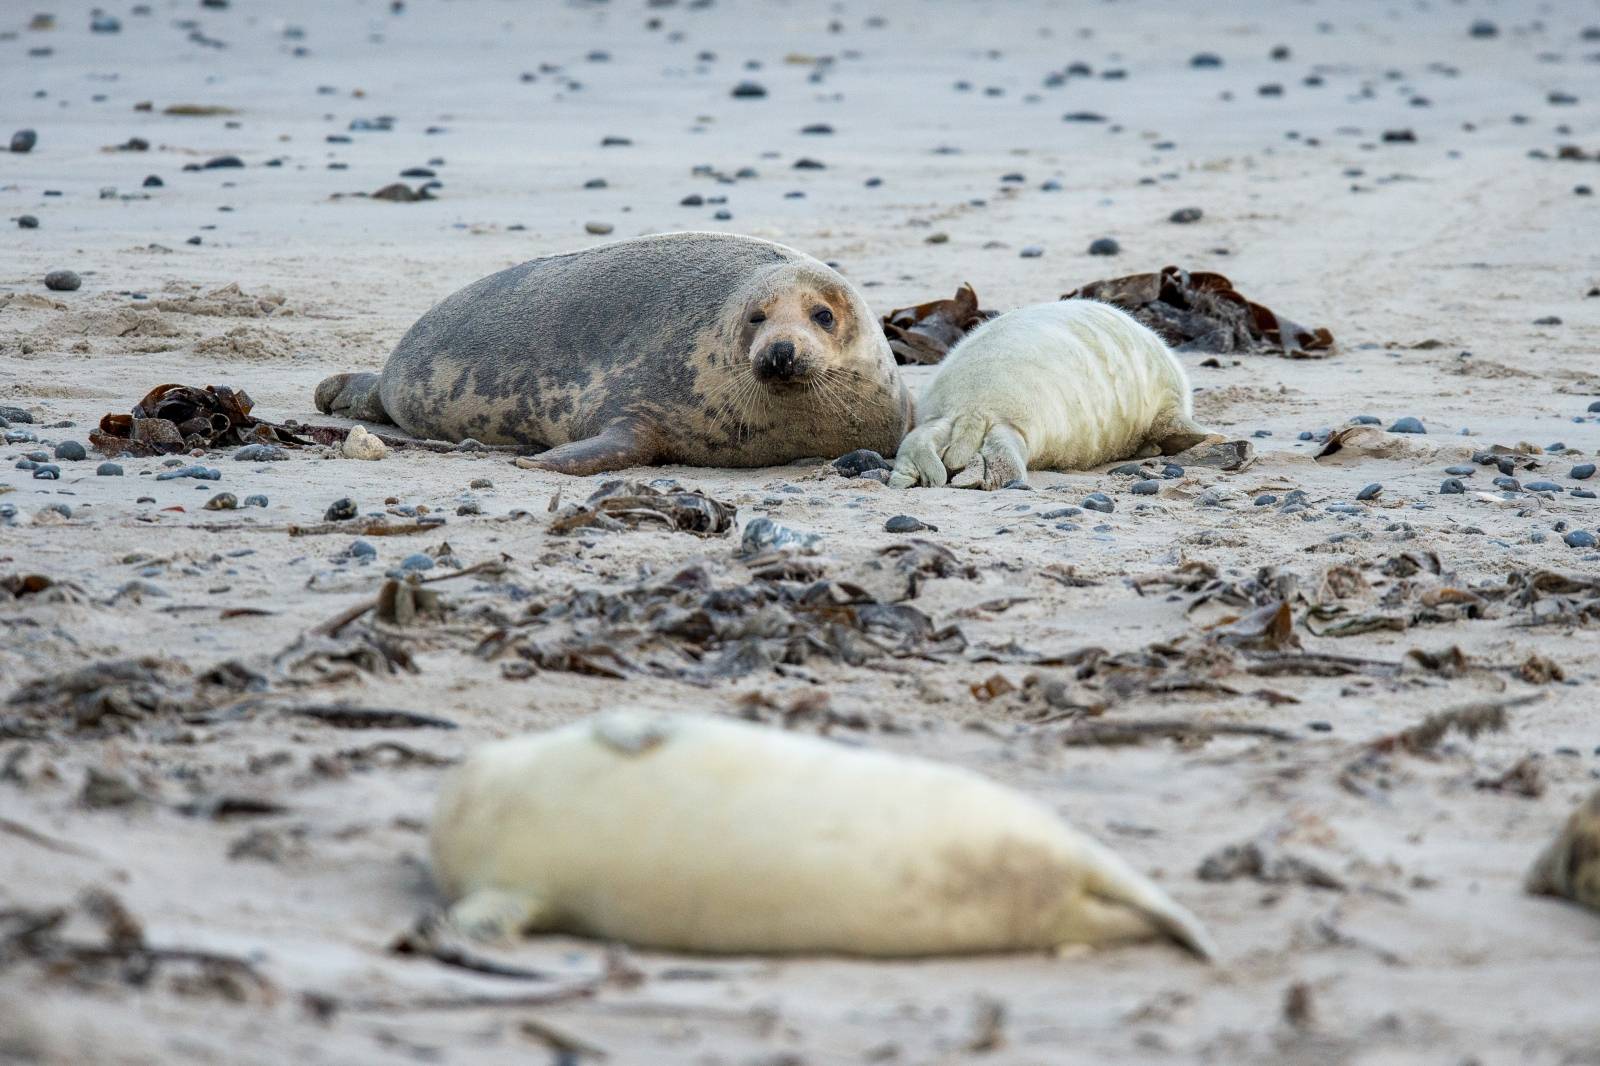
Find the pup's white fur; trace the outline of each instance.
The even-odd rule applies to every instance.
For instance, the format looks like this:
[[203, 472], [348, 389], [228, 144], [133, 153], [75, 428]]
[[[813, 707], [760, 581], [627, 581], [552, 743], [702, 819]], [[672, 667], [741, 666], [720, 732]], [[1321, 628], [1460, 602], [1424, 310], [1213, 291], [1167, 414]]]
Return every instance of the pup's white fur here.
[[1156, 334], [1114, 306], [1077, 299], [1018, 308], [984, 324], [965, 337], [946, 357], [918, 404], [917, 427], [900, 444], [890, 486], [943, 485], [954, 474], [954, 486], [993, 489], [1025, 476], [1028, 468], [1084, 469], [1127, 458], [1181, 451], [1206, 439], [1209, 433], [1193, 421], [1188, 379], [1178, 360]]
[[706, 717], [613, 712], [568, 727], [488, 744], [457, 770], [440, 797], [432, 837], [434, 875], [450, 900], [452, 925], [471, 935], [492, 936], [532, 930], [560, 930], [660, 949], [744, 953], [796, 952], [896, 956], [1035, 949], [1169, 936], [1209, 959], [1213, 945], [1197, 919], [1102, 845], [1072, 830], [1047, 808], [973, 773], [934, 762], [856, 748], [765, 727]]

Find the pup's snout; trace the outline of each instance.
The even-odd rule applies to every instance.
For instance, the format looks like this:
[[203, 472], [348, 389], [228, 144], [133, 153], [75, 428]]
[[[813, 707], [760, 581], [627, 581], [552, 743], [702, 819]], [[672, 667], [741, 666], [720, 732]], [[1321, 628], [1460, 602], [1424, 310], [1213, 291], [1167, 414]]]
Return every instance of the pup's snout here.
[[785, 382], [795, 380], [801, 373], [801, 368], [794, 343], [786, 341], [775, 341], [762, 352], [755, 365], [756, 376], [762, 381], [777, 382]]

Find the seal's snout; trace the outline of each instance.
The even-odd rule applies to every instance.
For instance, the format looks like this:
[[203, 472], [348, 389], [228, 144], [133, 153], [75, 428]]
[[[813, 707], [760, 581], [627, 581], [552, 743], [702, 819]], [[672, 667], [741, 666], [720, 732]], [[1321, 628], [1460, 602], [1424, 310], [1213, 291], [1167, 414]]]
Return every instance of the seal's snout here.
[[755, 361], [754, 370], [758, 379], [767, 383], [782, 383], [796, 381], [805, 375], [806, 369], [793, 342], [785, 340], [774, 342], [762, 351]]

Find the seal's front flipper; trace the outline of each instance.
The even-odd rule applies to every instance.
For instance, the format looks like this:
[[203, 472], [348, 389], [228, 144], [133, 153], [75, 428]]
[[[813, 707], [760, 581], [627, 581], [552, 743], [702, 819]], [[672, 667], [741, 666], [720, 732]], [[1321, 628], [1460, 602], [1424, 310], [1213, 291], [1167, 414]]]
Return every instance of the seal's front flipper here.
[[898, 489], [919, 485], [942, 486], [947, 482], [947, 472], [939, 455], [948, 446], [951, 424], [949, 420], [939, 419], [916, 428], [902, 440], [897, 452], [893, 471], [888, 484], [890, 488]]
[[995, 425], [989, 428], [976, 455], [969, 459], [959, 475], [952, 479], [951, 486], [958, 488], [980, 488], [987, 491], [999, 489], [1012, 482], [1026, 478], [1027, 451], [1021, 435], [1008, 425]]
[[570, 475], [583, 476], [631, 467], [652, 465], [658, 458], [658, 452], [651, 442], [652, 435], [636, 421], [615, 422], [598, 435], [569, 443], [543, 452], [534, 457], [516, 459], [516, 465], [532, 469], [543, 469]]
[[546, 917], [544, 909], [536, 898], [528, 894], [490, 888], [473, 891], [449, 908], [445, 918], [445, 927], [468, 938], [481, 941], [512, 941], [521, 934], [539, 929]]
[[380, 375], [372, 373], [345, 373], [328, 377], [317, 386], [314, 396], [315, 406], [323, 412], [361, 422], [393, 424], [382, 404], [379, 394]]

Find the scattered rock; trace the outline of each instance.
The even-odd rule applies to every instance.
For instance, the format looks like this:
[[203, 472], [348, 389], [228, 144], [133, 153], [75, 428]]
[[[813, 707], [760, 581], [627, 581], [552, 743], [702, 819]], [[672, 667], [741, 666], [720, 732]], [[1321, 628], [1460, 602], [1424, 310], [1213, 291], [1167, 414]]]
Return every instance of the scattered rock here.
[[1195, 207], [1186, 207], [1174, 211], [1169, 217], [1170, 222], [1178, 224], [1187, 224], [1195, 222], [1202, 218], [1203, 214], [1202, 209]]
[[1088, 247], [1088, 254], [1099, 256], [1113, 256], [1120, 253], [1120, 245], [1116, 240], [1107, 237], [1094, 240]]
[[69, 440], [59, 443], [54, 450], [54, 458], [72, 461], [80, 461], [87, 458], [87, 451], [81, 443]]
[[356, 503], [351, 498], [345, 497], [337, 500], [326, 509], [324, 516], [324, 521], [342, 521], [354, 519], [358, 512]]
[[1115, 505], [1111, 498], [1103, 493], [1097, 492], [1088, 495], [1082, 500], [1080, 505], [1085, 509], [1105, 513], [1112, 513], [1115, 509]]
[[1421, 434], [1427, 434], [1424, 424], [1417, 418], [1413, 416], [1406, 416], [1399, 419], [1390, 426], [1388, 431], [1392, 433]]
[[96, 476], [124, 476], [124, 471], [122, 466], [116, 463], [107, 461], [100, 463], [96, 469]]
[[236, 451], [234, 455], [234, 460], [244, 462], [262, 462], [285, 461], [290, 457], [280, 446], [268, 444], [253, 444], [244, 446]]
[[9, 147], [11, 152], [20, 153], [26, 153], [31, 151], [37, 143], [37, 134], [35, 130], [26, 128], [16, 131], [11, 137]]
[[1383, 487], [1381, 483], [1370, 483], [1361, 489], [1355, 498], [1359, 501], [1367, 501], [1375, 499], [1382, 493]]
[[586, 232], [592, 235], [606, 235], [612, 233], [614, 229], [613, 223], [599, 221], [589, 221], [584, 224], [584, 228]]
[[385, 458], [388, 453], [388, 448], [379, 438], [366, 430], [364, 426], [357, 425], [349, 433], [341, 446], [341, 453], [345, 458], [370, 461], [376, 461]]
[[897, 515], [887, 520], [884, 527], [886, 532], [897, 533], [911, 533], [923, 531], [937, 531], [938, 527], [927, 524], [912, 516], [906, 515]]
[[68, 270], [55, 270], [46, 274], [43, 280], [46, 287], [54, 291], [76, 291], [81, 285], [81, 278], [75, 272]]
[[209, 498], [203, 508], [207, 510], [233, 510], [239, 508], [238, 500], [232, 493], [220, 492]]
[[748, 99], [763, 98], [767, 96], [767, 89], [756, 81], [740, 81], [731, 91], [731, 96], [735, 98]]
[[876, 470], [891, 471], [893, 466], [880, 454], [869, 449], [858, 449], [836, 459], [830, 465], [845, 478], [856, 478], [870, 471]]

